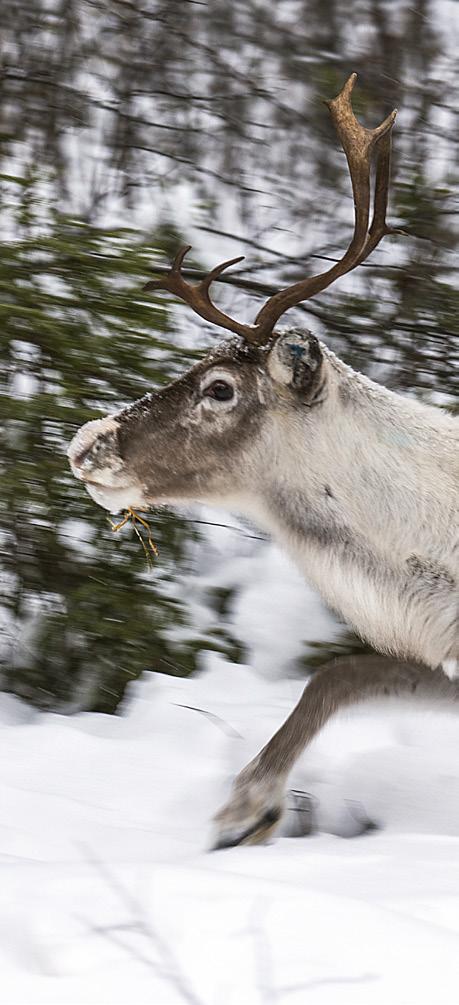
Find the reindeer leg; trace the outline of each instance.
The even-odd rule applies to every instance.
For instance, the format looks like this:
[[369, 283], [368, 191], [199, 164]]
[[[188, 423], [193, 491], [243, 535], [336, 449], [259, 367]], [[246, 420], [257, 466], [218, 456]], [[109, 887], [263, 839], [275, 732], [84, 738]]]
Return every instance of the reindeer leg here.
[[256, 843], [265, 839], [275, 827], [283, 814], [286, 783], [290, 770], [302, 752], [329, 719], [340, 709], [376, 697], [417, 695], [459, 703], [459, 685], [451, 681], [441, 672], [377, 655], [339, 658], [316, 672], [306, 687], [297, 705], [284, 723], [268, 743], [235, 779], [230, 799], [215, 817], [216, 829], [215, 850], [243, 843]]

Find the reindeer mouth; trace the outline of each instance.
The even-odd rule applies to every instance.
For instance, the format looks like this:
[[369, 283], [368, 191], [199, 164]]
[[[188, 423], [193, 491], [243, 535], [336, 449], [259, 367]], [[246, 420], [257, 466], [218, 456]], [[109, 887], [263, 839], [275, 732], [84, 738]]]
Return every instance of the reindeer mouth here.
[[126, 509], [131, 508], [143, 509], [147, 508], [147, 504], [140, 486], [134, 484], [114, 486], [115, 485], [105, 485], [94, 480], [84, 479], [84, 484], [90, 496], [98, 505], [112, 513], [117, 513]]
[[71, 459], [71, 466], [74, 476], [82, 483], [91, 497], [98, 505], [112, 513], [116, 513], [131, 506], [141, 508], [145, 508], [145, 501], [140, 486], [134, 482], [126, 479], [126, 475], [121, 471], [107, 469], [101, 472], [87, 473]]
[[69, 445], [68, 454], [70, 465], [74, 476], [83, 483], [92, 499], [103, 508], [114, 514], [130, 507], [139, 509], [146, 508], [146, 503], [141, 485], [127, 470], [118, 448], [118, 424], [115, 418], [107, 417], [101, 420], [92, 420], [80, 429]]
[[113, 485], [107, 484], [101, 481], [80, 476], [80, 481], [81, 479], [86, 487], [90, 486], [100, 490], [104, 490], [108, 492], [113, 491], [118, 491], [130, 486], [121, 484], [117, 485]]

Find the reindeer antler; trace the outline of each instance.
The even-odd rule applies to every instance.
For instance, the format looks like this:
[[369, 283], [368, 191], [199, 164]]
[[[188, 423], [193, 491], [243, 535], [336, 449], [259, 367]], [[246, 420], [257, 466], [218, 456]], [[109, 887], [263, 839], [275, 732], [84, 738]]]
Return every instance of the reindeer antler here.
[[205, 278], [195, 284], [190, 283], [185, 280], [181, 272], [181, 266], [186, 255], [191, 250], [191, 246], [185, 246], [180, 249], [175, 258], [169, 273], [162, 279], [150, 281], [142, 289], [146, 291], [155, 290], [166, 290], [174, 294], [192, 307], [194, 311], [207, 320], [248, 339], [248, 334], [254, 331], [252, 326], [241, 323], [227, 315], [213, 304], [209, 296], [209, 288], [213, 280], [229, 267], [243, 260], [245, 256], [240, 256], [216, 266]]
[[[201, 282], [193, 285], [185, 281], [180, 270], [182, 262], [190, 247], [181, 249], [175, 259], [169, 274], [163, 279], [147, 283], [144, 290], [164, 289], [177, 295], [201, 316], [257, 345], [262, 345], [268, 340], [278, 320], [284, 312], [327, 288], [334, 280], [351, 271], [368, 257], [386, 234], [396, 232], [386, 224], [386, 215], [390, 176], [391, 131], [397, 112], [393, 110], [379, 126], [370, 130], [361, 125], [356, 118], [352, 109], [351, 98], [357, 75], [353, 72], [336, 98], [327, 103], [347, 159], [352, 185], [355, 210], [355, 221], [353, 237], [342, 259], [325, 272], [304, 279], [272, 295], [259, 312], [253, 325], [243, 324], [223, 313], [211, 302], [208, 291], [211, 283], [223, 270], [242, 260], [243, 256], [233, 259], [214, 268]], [[376, 163], [376, 171], [372, 219], [369, 227], [371, 194], [370, 187], [371, 162], [374, 155]]]

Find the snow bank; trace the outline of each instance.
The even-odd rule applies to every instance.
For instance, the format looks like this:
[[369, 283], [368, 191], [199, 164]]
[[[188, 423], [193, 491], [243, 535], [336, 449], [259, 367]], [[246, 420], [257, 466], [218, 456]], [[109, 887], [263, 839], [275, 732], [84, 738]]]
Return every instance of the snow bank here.
[[[262, 680], [247, 668], [232, 665], [212, 654], [203, 673], [188, 681], [149, 673], [132, 687], [121, 716], [36, 714], [11, 696], [0, 695], [1, 760], [0, 765], [2, 894], [0, 908], [0, 951], [1, 999], [6, 1003], [131, 1003], [214, 1005], [257, 1005], [265, 1003], [456, 1003], [459, 997], [459, 734], [457, 716], [404, 706], [363, 706], [330, 725], [296, 769], [292, 784], [312, 794], [321, 831], [308, 838], [278, 837], [271, 845], [209, 853], [210, 818], [226, 796], [232, 776], [276, 728], [302, 692], [299, 680]], [[382, 828], [352, 840], [344, 839], [357, 806]]]

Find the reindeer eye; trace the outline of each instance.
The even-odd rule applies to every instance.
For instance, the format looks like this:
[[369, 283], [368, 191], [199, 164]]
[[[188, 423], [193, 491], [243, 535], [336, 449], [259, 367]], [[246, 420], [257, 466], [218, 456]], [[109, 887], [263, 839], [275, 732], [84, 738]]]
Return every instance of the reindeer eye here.
[[207, 396], [219, 401], [228, 401], [232, 399], [234, 395], [234, 390], [232, 385], [222, 380], [216, 380], [207, 387], [204, 393]]

